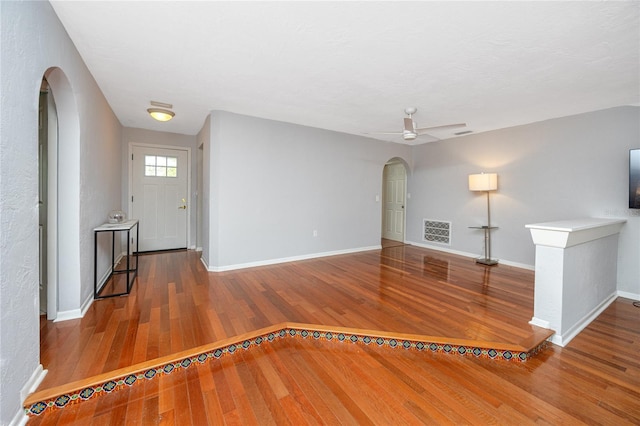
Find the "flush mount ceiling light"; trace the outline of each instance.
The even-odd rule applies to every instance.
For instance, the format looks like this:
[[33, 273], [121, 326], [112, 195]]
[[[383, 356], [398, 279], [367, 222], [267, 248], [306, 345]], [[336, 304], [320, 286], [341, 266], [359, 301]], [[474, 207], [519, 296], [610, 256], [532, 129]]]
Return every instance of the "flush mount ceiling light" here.
[[148, 112], [155, 120], [165, 122], [170, 120], [176, 115], [171, 111], [159, 108], [150, 108], [146, 110], [148, 111]]
[[158, 121], [165, 122], [171, 120], [175, 115], [175, 113], [166, 108], [172, 108], [173, 105], [154, 101], [150, 101], [150, 105], [161, 108], [150, 108], [146, 110], [151, 116], [153, 118]]

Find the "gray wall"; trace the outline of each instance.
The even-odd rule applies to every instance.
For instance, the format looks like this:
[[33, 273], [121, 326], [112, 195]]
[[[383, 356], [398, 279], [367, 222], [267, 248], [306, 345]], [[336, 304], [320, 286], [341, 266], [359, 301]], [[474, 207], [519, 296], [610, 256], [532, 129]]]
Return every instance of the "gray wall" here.
[[[93, 228], [106, 220], [109, 210], [120, 205], [121, 145], [121, 126], [48, 2], [4, 2], [0, 3], [1, 58], [0, 181], [0, 341], [0, 424], [8, 424], [22, 414], [20, 392], [38, 374], [39, 360], [38, 233], [38, 142], [37, 137], [39, 88], [45, 72], [53, 81], [51, 87], [58, 111], [59, 133], [59, 250], [59, 309], [78, 314], [84, 302], [91, 299], [93, 288]], [[99, 263], [99, 276], [106, 270], [107, 264]]]
[[[524, 224], [585, 216], [624, 217], [628, 220], [620, 236], [618, 290], [639, 295], [640, 219], [627, 206], [627, 149], [640, 147], [640, 115], [637, 107], [608, 110], [413, 147], [215, 111], [196, 139], [204, 144], [203, 197], [203, 255], [210, 267], [219, 268], [262, 261], [369, 247], [379, 245], [381, 206], [374, 197], [381, 194], [383, 164], [392, 157], [402, 157], [410, 163], [407, 239], [420, 243], [422, 217], [454, 221], [452, 250], [468, 253], [480, 253], [482, 237], [466, 227], [484, 222], [484, 198], [467, 190], [467, 174], [491, 170], [500, 174], [499, 189], [492, 197], [494, 224], [501, 227], [494, 235], [494, 256], [515, 263], [533, 266], [533, 246]], [[20, 392], [39, 366], [37, 167], [38, 93], [42, 76], [52, 67], [59, 67], [69, 83], [67, 93], [53, 90], [57, 105], [64, 98], [73, 101], [74, 125], [63, 122], [72, 112], [62, 107], [60, 122], [65, 163], [60, 172], [74, 188], [64, 192], [66, 213], [59, 216], [65, 227], [65, 265], [59, 269], [67, 278], [59, 280], [71, 288], [61, 293], [63, 309], [76, 312], [91, 295], [93, 280], [92, 228], [104, 222], [108, 211], [123, 203], [122, 128], [48, 2], [4, 2], [0, 2], [1, 34], [0, 211], [0, 424], [7, 424], [21, 412]], [[107, 268], [101, 262], [99, 276]]]
[[211, 234], [213, 232], [211, 226], [212, 209], [211, 196], [211, 174], [212, 176], [211, 168], [215, 159], [211, 154], [211, 116], [208, 115], [204, 123], [202, 128], [196, 137], [198, 147], [202, 146], [202, 172], [201, 177], [202, 181], [197, 185], [201, 187], [202, 193], [200, 196], [202, 201], [202, 229], [198, 229], [199, 236], [202, 246], [202, 258], [206, 264], [210, 264], [212, 257], [210, 248]]
[[383, 165], [394, 156], [408, 160], [410, 147], [361, 137], [223, 112], [215, 110], [211, 117], [210, 151], [204, 155], [210, 166], [210, 213], [209, 248], [203, 250], [209, 268], [220, 269], [241, 265], [379, 246], [381, 231], [381, 203], [375, 199], [381, 194]]
[[197, 143], [196, 136], [163, 132], [134, 128], [123, 128], [122, 145], [122, 189], [122, 205], [124, 210], [127, 211], [129, 218], [129, 174], [130, 164], [129, 147], [131, 143], [165, 146], [174, 146], [187, 148], [191, 148], [191, 193], [188, 207], [190, 232], [188, 236], [188, 243], [190, 248], [195, 248], [197, 227], [196, 222], [196, 216], [197, 196], [196, 192], [197, 184]]
[[640, 294], [640, 210], [628, 210], [628, 157], [630, 148], [640, 148], [640, 107], [621, 107], [596, 112], [567, 117], [413, 147], [413, 173], [409, 178], [408, 189], [412, 196], [407, 213], [407, 240], [423, 245], [421, 230], [423, 218], [452, 221], [452, 245], [438, 247], [471, 255], [482, 254], [483, 244], [481, 233], [467, 227], [486, 223], [486, 196], [468, 191], [467, 176], [472, 173], [498, 172], [498, 190], [491, 194], [492, 225], [500, 227], [493, 234], [493, 257], [521, 266], [534, 267], [535, 249], [525, 224], [584, 217], [620, 217], [628, 220], [620, 235], [618, 290], [636, 295]]

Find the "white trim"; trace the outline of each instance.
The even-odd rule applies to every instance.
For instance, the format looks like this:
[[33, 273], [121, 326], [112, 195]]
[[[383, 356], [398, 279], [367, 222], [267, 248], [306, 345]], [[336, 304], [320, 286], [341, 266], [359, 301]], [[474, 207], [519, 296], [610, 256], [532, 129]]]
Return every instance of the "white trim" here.
[[[453, 254], [471, 258], [478, 258], [478, 254], [466, 252], [455, 250], [445, 247], [427, 244], [410, 241], [405, 242], [409, 244], [424, 248], [440, 251]], [[501, 259], [499, 263], [504, 265], [516, 267], [529, 270], [535, 270], [535, 266]]]
[[381, 245], [373, 246], [327, 252], [316, 253], [291, 257], [252, 262], [242, 264], [238, 264], [219, 267], [212, 266], [212, 267], [207, 266], [203, 259], [201, 259], [208, 271], [213, 272], [222, 272], [234, 270], [261, 266], [265, 266], [282, 263], [326, 257], [338, 255], [356, 253], [366, 251], [377, 250], [381, 249]]
[[540, 319], [536, 317], [533, 317], [529, 323], [529, 324], [550, 330], [551, 328], [550, 322], [545, 320]]
[[75, 309], [67, 311], [59, 311], [57, 317], [53, 322], [57, 322], [83, 318], [89, 308], [94, 301], [93, 294], [93, 290], [90, 295], [86, 298], [79, 309]]
[[191, 188], [192, 180], [191, 147], [184, 146], [166, 145], [142, 143], [130, 141], [128, 148], [128, 155], [127, 159], [128, 167], [128, 193], [127, 202], [129, 215], [131, 215], [133, 207], [131, 200], [133, 189], [133, 161], [131, 161], [131, 157], [133, 154], [133, 146], [160, 149], [166, 149], [183, 151], [187, 151], [187, 193], [189, 210], [189, 214], [187, 217], [187, 236], [186, 247], [192, 247], [191, 236], [191, 211], [194, 210], [192, 204]]
[[210, 270], [208, 265], [206, 261], [202, 255], [200, 258], [201, 263], [204, 265], [204, 266], [206, 270], [211, 272], [213, 270]]
[[48, 370], [43, 369], [43, 365], [39, 364], [34, 371], [31, 376], [20, 391], [20, 397], [21, 402], [24, 402], [28, 395], [34, 392], [43, 380], [48, 372]]
[[584, 218], [584, 219], [565, 220], [559, 221], [525, 225], [530, 231], [534, 245], [538, 245], [561, 248], [568, 248], [576, 245], [603, 238], [612, 235], [618, 234], [623, 225], [627, 222], [625, 219]]
[[58, 213], [59, 209], [58, 200], [58, 151], [59, 147], [58, 134], [58, 117], [54, 98], [50, 90], [47, 99], [48, 142], [47, 162], [48, 160], [47, 171], [47, 247], [46, 251], [47, 255], [47, 276], [46, 280], [47, 290], [47, 320], [55, 320], [58, 312], [58, 288], [59, 284], [58, 277]]
[[632, 293], [624, 291], [618, 290], [617, 293], [618, 296], [621, 297], [629, 299], [636, 300], [640, 301], [640, 294], [636, 293]]
[[478, 255], [467, 252], [460, 251], [445, 247], [438, 245], [426, 244], [413, 241], [408, 241], [405, 243], [409, 244], [424, 248], [429, 249], [440, 251], [452, 254], [460, 255], [466, 257], [474, 258], [479, 256]]
[[26, 413], [25, 412], [24, 408], [21, 407], [10, 422], [8, 426], [22, 426], [26, 425], [29, 419]]
[[[535, 270], [535, 266], [522, 263], [509, 261], [507, 260], [501, 259], [499, 264], [503, 264], [503, 265], [515, 267], [528, 270], [533, 271]], [[476, 255], [472, 256], [475, 257], [479, 257]]]
[[57, 316], [54, 322], [58, 322], [82, 318], [82, 313], [81, 309], [73, 309], [75, 310], [63, 311], [59, 311]]
[[594, 320], [618, 298], [617, 292], [615, 292], [588, 313], [565, 333], [564, 335], [554, 334], [549, 340], [553, 343], [562, 347], [566, 346], [572, 339], [576, 336]]
[[[35, 391], [42, 382], [49, 371], [44, 369], [40, 363], [20, 391], [20, 400], [22, 405], [28, 396]], [[23, 407], [21, 407], [10, 422], [9, 425], [13, 426], [24, 425], [28, 422], [28, 418]]]

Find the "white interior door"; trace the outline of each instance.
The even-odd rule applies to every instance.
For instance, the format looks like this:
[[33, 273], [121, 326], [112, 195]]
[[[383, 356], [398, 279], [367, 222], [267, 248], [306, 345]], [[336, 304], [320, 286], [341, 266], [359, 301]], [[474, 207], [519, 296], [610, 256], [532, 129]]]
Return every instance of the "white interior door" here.
[[184, 150], [159, 148], [133, 145], [132, 150], [132, 219], [139, 219], [139, 232], [138, 251], [150, 251], [187, 248], [188, 188], [188, 151]]
[[383, 238], [404, 242], [404, 232], [406, 180], [406, 171], [403, 164], [399, 163], [387, 164], [384, 169], [384, 197]]

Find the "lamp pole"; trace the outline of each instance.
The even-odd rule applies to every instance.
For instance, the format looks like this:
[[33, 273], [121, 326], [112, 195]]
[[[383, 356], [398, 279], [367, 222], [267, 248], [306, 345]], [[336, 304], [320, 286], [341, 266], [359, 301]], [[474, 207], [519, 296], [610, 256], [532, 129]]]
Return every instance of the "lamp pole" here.
[[482, 173], [478, 174], [473, 174], [469, 175], [469, 191], [484, 191], [487, 195], [487, 224], [482, 226], [470, 227], [472, 228], [484, 230], [484, 236], [485, 240], [484, 245], [484, 251], [485, 257], [476, 258], [476, 262], [489, 266], [496, 265], [499, 261], [491, 259], [491, 230], [493, 229], [491, 224], [490, 201], [490, 191], [497, 190], [497, 174], [493, 173]]
[[486, 191], [487, 197], [487, 215], [488, 219], [487, 224], [488, 229], [487, 230], [487, 237], [485, 240], [485, 253], [486, 259], [487, 261], [491, 259], [491, 246], [490, 233], [491, 227], [490, 204], [490, 191]]

